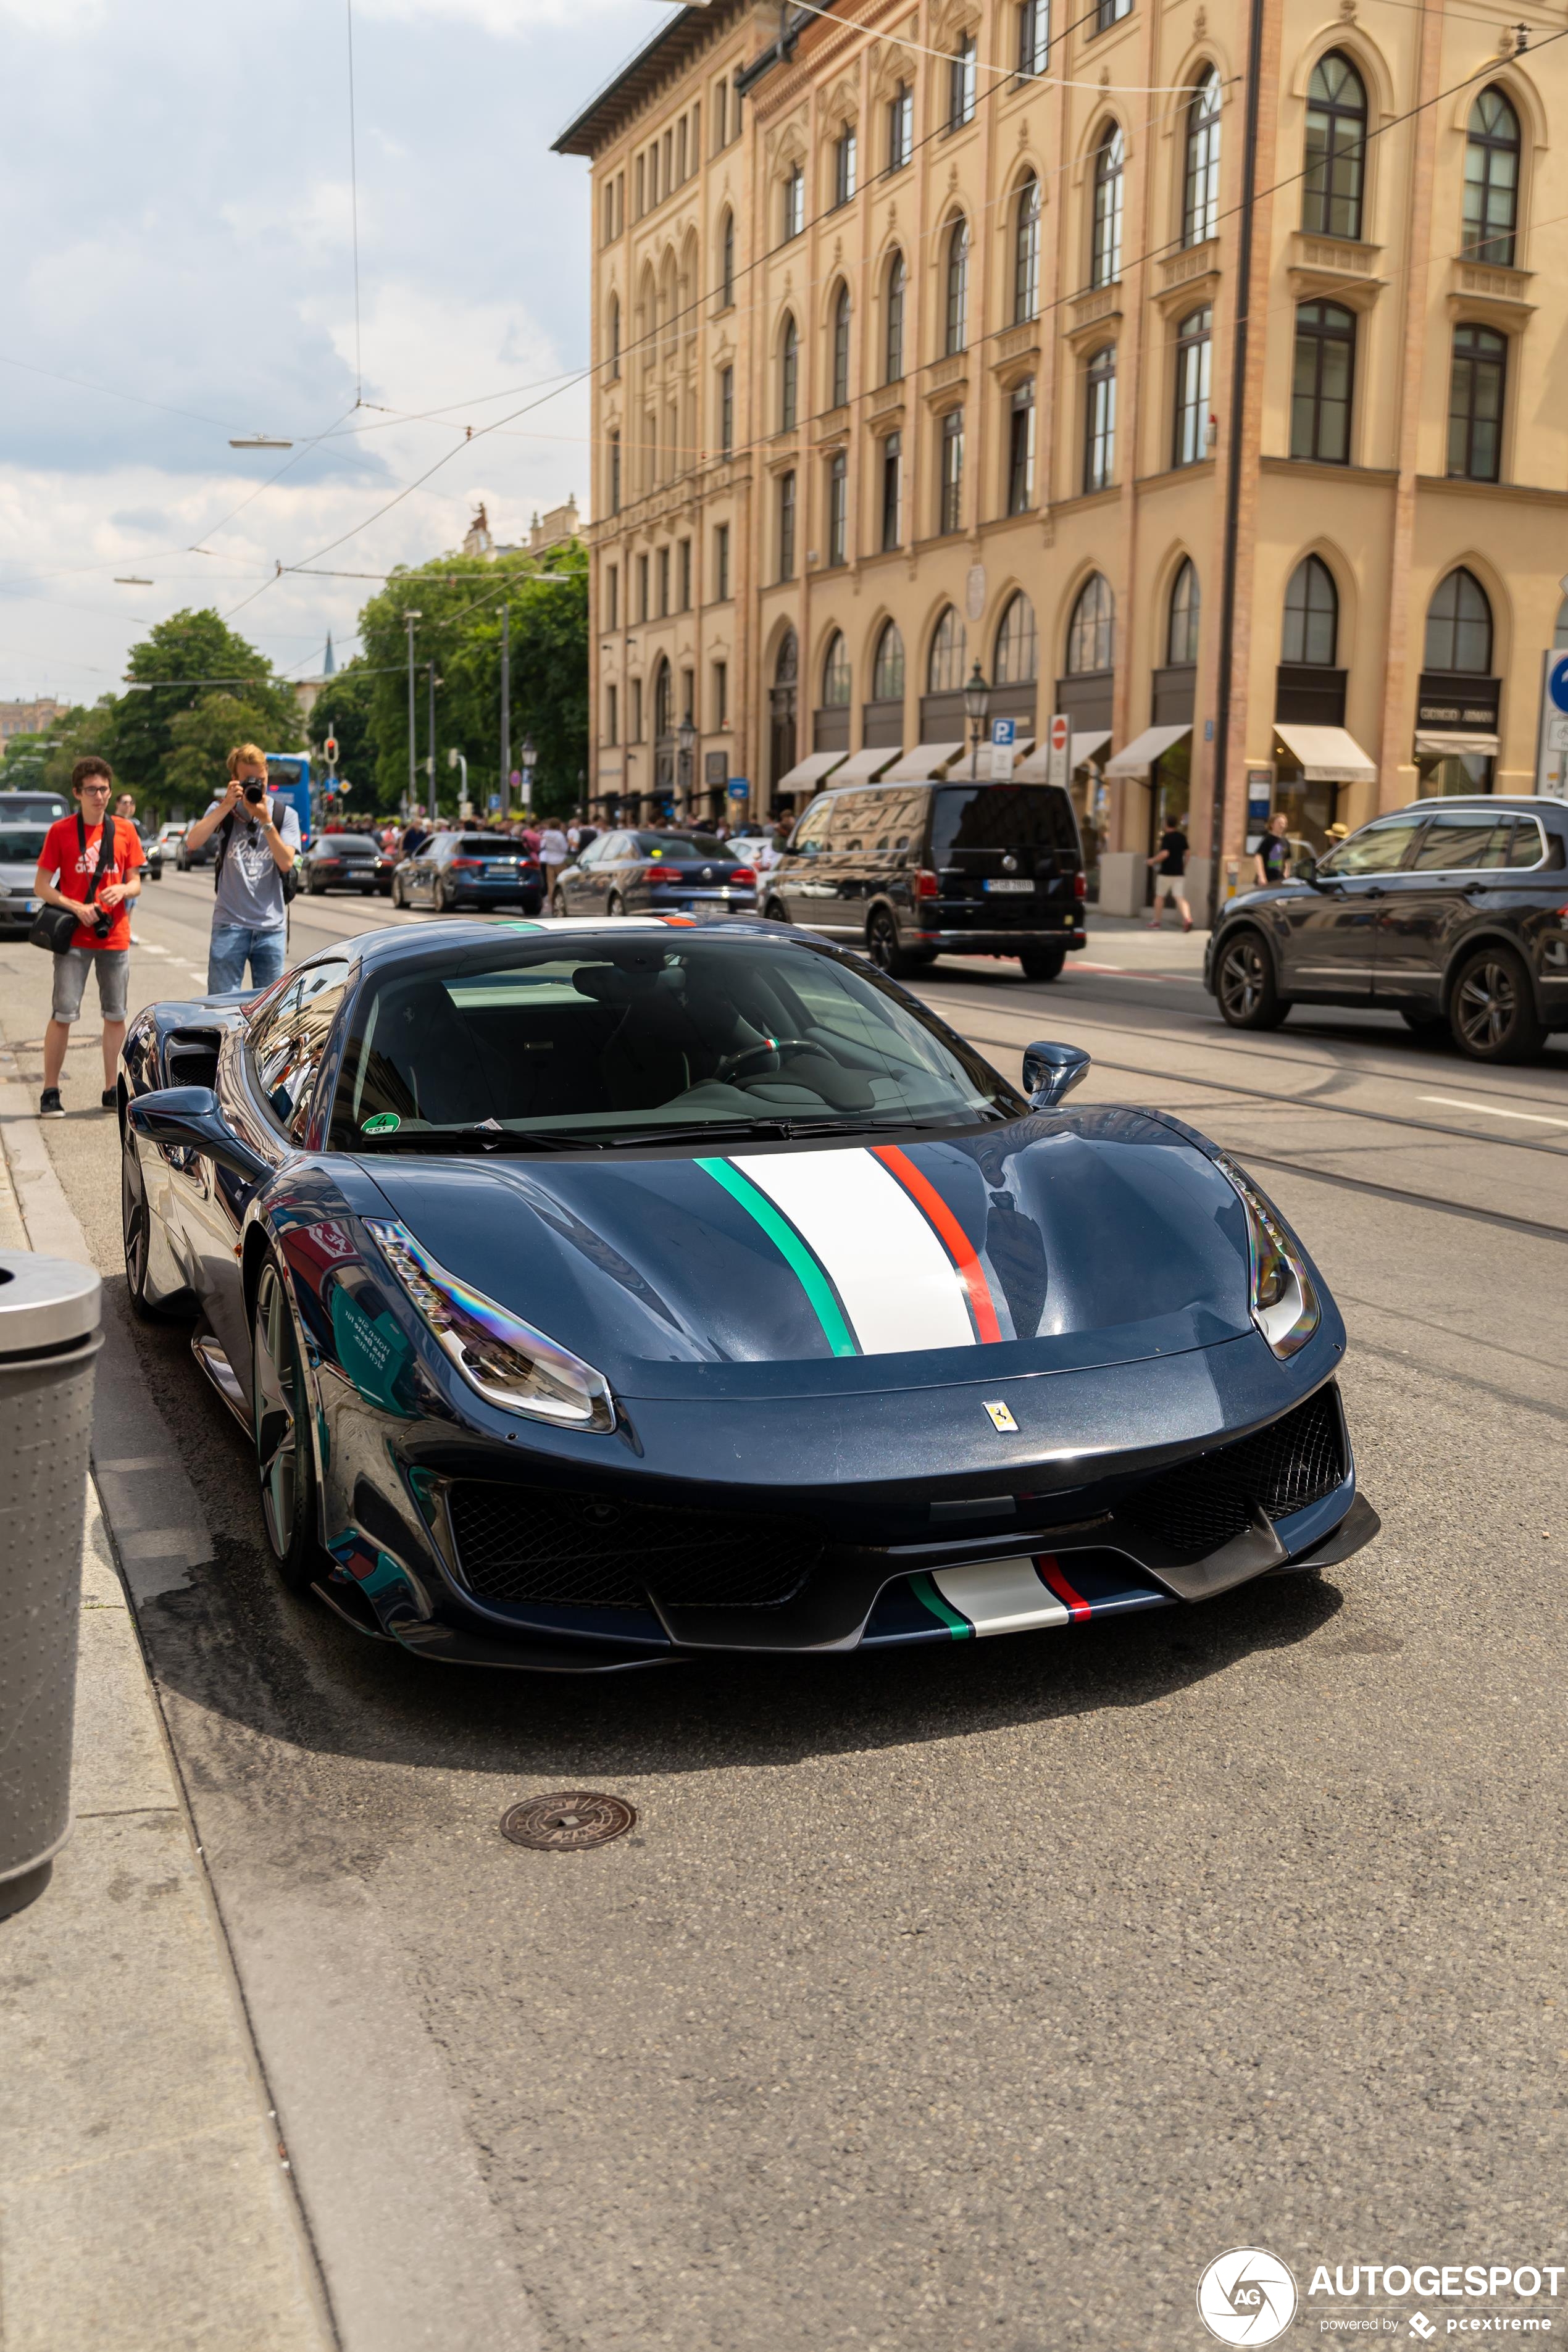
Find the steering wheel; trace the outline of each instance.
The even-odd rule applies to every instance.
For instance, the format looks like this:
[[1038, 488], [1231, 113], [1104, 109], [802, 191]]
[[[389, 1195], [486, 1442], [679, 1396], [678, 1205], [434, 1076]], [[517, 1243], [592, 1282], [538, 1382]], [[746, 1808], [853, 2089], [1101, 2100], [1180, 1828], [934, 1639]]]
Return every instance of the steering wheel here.
[[795, 1036], [764, 1040], [725, 1057], [715, 1069], [712, 1080], [717, 1083], [730, 1083], [747, 1065], [761, 1056], [776, 1055], [781, 1062], [787, 1056], [820, 1053], [821, 1048], [811, 1042]]

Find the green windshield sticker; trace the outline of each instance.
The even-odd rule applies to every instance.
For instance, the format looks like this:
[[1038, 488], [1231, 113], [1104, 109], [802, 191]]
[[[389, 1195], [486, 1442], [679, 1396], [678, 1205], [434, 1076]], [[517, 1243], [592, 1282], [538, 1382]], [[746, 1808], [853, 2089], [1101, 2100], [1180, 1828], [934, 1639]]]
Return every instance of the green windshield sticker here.
[[366, 1135], [390, 1134], [398, 1130], [401, 1125], [401, 1118], [396, 1113], [384, 1112], [366, 1118], [362, 1125], [362, 1132]]

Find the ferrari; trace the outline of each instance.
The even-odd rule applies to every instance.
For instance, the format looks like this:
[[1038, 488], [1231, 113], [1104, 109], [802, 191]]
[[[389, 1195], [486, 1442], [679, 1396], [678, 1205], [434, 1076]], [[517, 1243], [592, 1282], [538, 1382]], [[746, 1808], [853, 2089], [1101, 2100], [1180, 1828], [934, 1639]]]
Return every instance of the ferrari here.
[[721, 1653], [835, 1653], [970, 1640], [1206, 1602], [1251, 1579], [1342, 1562], [1378, 1528], [1357, 1479], [1338, 1382], [1346, 1334], [1324, 1280], [1285, 1219], [1243, 1167], [1176, 1118], [1147, 1108], [1066, 1103], [1089, 1059], [1070, 1044], [1031, 1045], [1016, 1083], [862, 955], [790, 926], [677, 915], [408, 927], [334, 943], [262, 992], [152, 1004], [131, 1024], [120, 1083], [124, 1247], [131, 1299], [142, 1316], [189, 1318], [195, 1359], [247, 1433], [268, 1546], [287, 1588], [317, 1594], [360, 1631], [437, 1660], [563, 1671], [621, 1670]]

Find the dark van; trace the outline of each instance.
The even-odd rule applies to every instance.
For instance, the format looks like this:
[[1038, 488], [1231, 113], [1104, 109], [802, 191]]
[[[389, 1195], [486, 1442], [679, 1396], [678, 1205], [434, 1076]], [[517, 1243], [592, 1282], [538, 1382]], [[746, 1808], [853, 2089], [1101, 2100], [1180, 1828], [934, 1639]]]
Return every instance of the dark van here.
[[860, 945], [889, 975], [905, 978], [944, 954], [1017, 958], [1027, 979], [1048, 982], [1060, 975], [1068, 949], [1084, 946], [1085, 869], [1075, 814], [1068, 793], [1051, 784], [924, 782], [857, 785], [824, 791], [801, 815], [777, 866], [764, 877], [763, 913]]

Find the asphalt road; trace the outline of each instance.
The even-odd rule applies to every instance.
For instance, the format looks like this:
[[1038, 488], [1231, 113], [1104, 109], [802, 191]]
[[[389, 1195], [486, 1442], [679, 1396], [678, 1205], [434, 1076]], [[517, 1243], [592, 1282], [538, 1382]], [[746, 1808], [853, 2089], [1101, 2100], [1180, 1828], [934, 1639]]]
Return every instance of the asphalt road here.
[[[184, 1331], [132, 1327], [122, 1306], [115, 1127], [96, 1108], [96, 1045], [72, 1048], [66, 1118], [43, 1131], [114, 1302], [97, 1453], [121, 1524], [151, 1528], [193, 1489], [205, 1537], [186, 1573], [142, 1576], [139, 1616], [339, 2326], [354, 2352], [542, 2345], [553, 2352], [932, 2352], [1200, 2346], [1196, 2280], [1225, 2248], [1272, 2248], [1306, 2284], [1316, 2263], [1563, 2262], [1568, 2021], [1564, 2017], [1563, 1304], [1568, 1293], [1568, 1051], [1528, 1069], [1484, 1071], [1373, 1016], [1305, 1017], [1257, 1040], [1225, 1033], [1193, 976], [1193, 944], [1104, 934], [1055, 987], [1024, 986], [1006, 966], [940, 968], [923, 992], [1003, 1065], [1034, 1034], [1071, 1037], [1096, 1055], [1089, 1095], [1169, 1106], [1248, 1160], [1308, 1239], [1347, 1314], [1346, 1405], [1382, 1538], [1323, 1580], [1269, 1580], [1185, 1613], [873, 1660], [700, 1668], [588, 1685], [422, 1668], [279, 1592], [264, 1556], [245, 1440], [192, 1365]], [[519, 1851], [497, 1829], [518, 1797], [568, 1786], [618, 1791], [639, 1811], [635, 1835], [574, 1858]], [[211, 893], [202, 875], [147, 887], [132, 1002], [199, 984]], [[22, 945], [0, 947], [5, 1034], [35, 1087], [48, 965]], [[391, 914], [336, 899], [296, 907], [295, 954]], [[1317, 2299], [1296, 2330], [1378, 2309]]]

